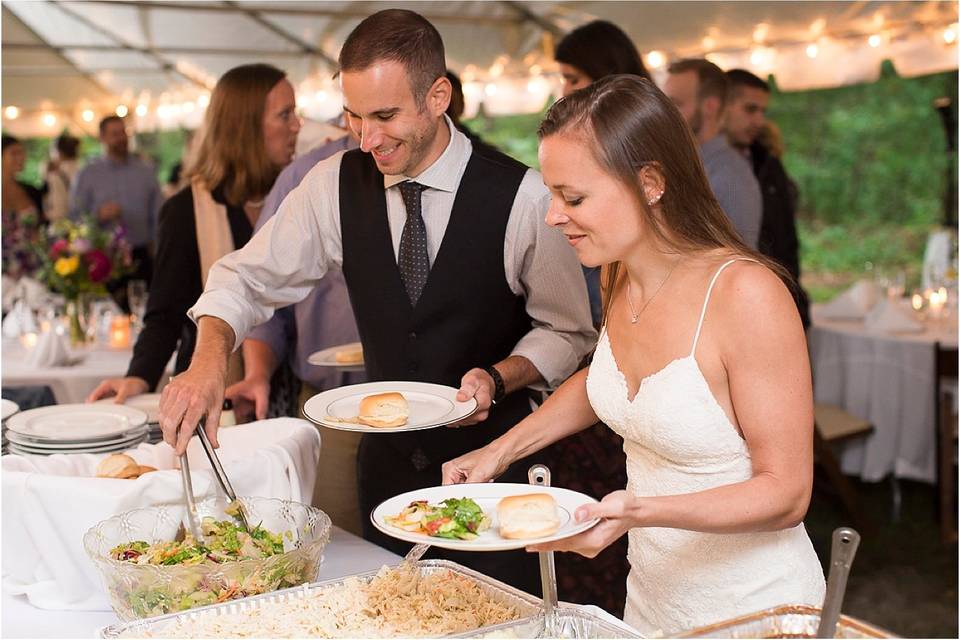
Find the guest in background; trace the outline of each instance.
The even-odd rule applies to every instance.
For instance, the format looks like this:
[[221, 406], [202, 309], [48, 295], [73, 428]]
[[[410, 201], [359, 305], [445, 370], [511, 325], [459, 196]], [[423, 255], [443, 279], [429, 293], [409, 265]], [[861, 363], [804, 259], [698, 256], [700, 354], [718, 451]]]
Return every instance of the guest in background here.
[[[796, 228], [797, 189], [780, 160], [783, 145], [778, 132], [766, 116], [770, 95], [769, 84], [747, 70], [735, 69], [726, 72], [730, 83], [730, 101], [726, 111], [725, 130], [729, 143], [747, 159], [759, 183], [762, 196], [762, 218], [758, 248], [762, 253], [775, 260], [790, 272], [795, 284], [794, 294], [804, 328], [809, 326], [809, 298], [800, 285], [799, 245]], [[776, 138], [767, 132], [768, 144], [763, 143], [764, 131], [776, 133]]]
[[[562, 95], [566, 96], [604, 77], [617, 74], [630, 74], [652, 80], [637, 49], [627, 34], [614, 24], [603, 20], [596, 20], [576, 28], [561, 39], [556, 48], [554, 58], [558, 62], [563, 80]], [[600, 269], [583, 266], [583, 270], [587, 283], [594, 326], [599, 327], [602, 313], [601, 304]]]
[[43, 195], [41, 191], [28, 183], [20, 181], [18, 177], [25, 167], [26, 153], [24, 146], [17, 138], [7, 135], [2, 135], [2, 252], [3, 274], [16, 279], [29, 272], [35, 265], [35, 260], [30, 251], [29, 244], [45, 221], [42, 204]]
[[[221, 257], [243, 246], [250, 238], [266, 196], [280, 171], [291, 161], [300, 124], [296, 114], [293, 87], [280, 70], [262, 63], [237, 67], [227, 72], [215, 86], [205, 117], [205, 127], [195, 164], [187, 170], [191, 183], [164, 204], [161, 211], [156, 274], [151, 285], [143, 329], [138, 338], [126, 377], [104, 380], [89, 396], [88, 401], [115, 395], [119, 404], [127, 397], [155, 389], [179, 340], [175, 372], [188, 367], [196, 339], [196, 329], [185, 313], [202, 292], [210, 266]], [[243, 378], [239, 353], [230, 359], [232, 381]]]
[[663, 90], [674, 102], [687, 122], [699, 144], [700, 154], [711, 188], [724, 211], [746, 244], [757, 249], [762, 217], [762, 202], [759, 185], [748, 162], [731, 146], [722, 130], [724, 111], [728, 102], [729, 82], [726, 75], [719, 67], [705, 59], [687, 59], [671, 63]]
[[80, 140], [74, 136], [64, 133], [55, 140], [54, 153], [47, 167], [46, 176], [47, 191], [44, 212], [48, 220], [53, 221], [66, 217], [69, 213], [70, 201], [70, 190], [79, 170], [78, 155]]
[[126, 280], [139, 279], [149, 282], [153, 271], [153, 249], [157, 232], [157, 214], [162, 203], [162, 195], [153, 168], [129, 152], [129, 142], [125, 120], [113, 114], [102, 119], [99, 126], [100, 139], [105, 155], [89, 162], [80, 170], [72, 186], [70, 215], [74, 218], [88, 214], [93, 215], [103, 224], [120, 223], [125, 227], [128, 239], [133, 249], [133, 257], [136, 264], [135, 272], [118, 285], [118, 300], [125, 305], [125, 292]]
[[491, 151], [498, 152], [496, 148], [482, 140], [479, 135], [470, 130], [461, 120], [465, 109], [465, 99], [461, 82], [459, 78], [455, 73], [448, 69], [445, 75], [451, 84], [451, 96], [450, 103], [446, 112], [453, 122], [455, 127], [459, 130], [469, 139], [475, 150], [479, 153], [483, 153]]
[[[610, 22], [599, 20], [584, 25], [570, 32], [558, 43], [554, 57], [559, 63], [564, 82], [562, 95], [566, 96], [610, 75], [629, 74], [651, 80], [638, 51], [627, 34]], [[599, 498], [626, 485], [626, 468], [622, 437], [601, 422], [558, 442], [545, 451], [556, 484]], [[585, 604], [594, 604], [617, 615], [622, 615], [626, 597], [626, 578], [630, 569], [626, 559], [627, 540], [625, 535], [591, 560], [575, 554], [559, 554], [556, 559], [558, 586], [562, 600]], [[583, 265], [582, 269], [586, 278], [594, 324], [599, 327], [602, 316], [600, 267]]]

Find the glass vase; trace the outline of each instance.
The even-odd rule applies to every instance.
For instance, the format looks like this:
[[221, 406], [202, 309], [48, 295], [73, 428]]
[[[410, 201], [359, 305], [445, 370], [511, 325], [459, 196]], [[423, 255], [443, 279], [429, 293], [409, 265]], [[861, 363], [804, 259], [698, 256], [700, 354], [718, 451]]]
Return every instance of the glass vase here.
[[80, 293], [77, 297], [67, 299], [66, 304], [66, 314], [68, 322], [68, 331], [71, 345], [75, 347], [85, 345], [88, 339], [87, 332], [87, 325], [90, 315], [90, 297]]

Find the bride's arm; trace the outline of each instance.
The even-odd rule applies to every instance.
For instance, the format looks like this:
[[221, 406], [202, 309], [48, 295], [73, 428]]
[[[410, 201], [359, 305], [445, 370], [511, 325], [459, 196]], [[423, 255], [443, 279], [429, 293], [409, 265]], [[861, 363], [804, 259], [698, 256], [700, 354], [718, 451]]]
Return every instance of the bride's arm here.
[[812, 446], [813, 414], [812, 384], [805, 337], [793, 299], [779, 279], [767, 269], [754, 264], [739, 263], [718, 280], [707, 313], [707, 330], [718, 342], [727, 375], [732, 403], [752, 460], [752, 473], [749, 480], [690, 494], [638, 498], [621, 491], [608, 495], [601, 504], [582, 507], [576, 514], [578, 521], [600, 516], [604, 521], [586, 534], [537, 549], [563, 549], [593, 555], [632, 527], [667, 527], [715, 533], [729, 533], [782, 530], [802, 522], [811, 496], [813, 455]]
[[484, 482], [500, 475], [515, 461], [538, 451], [563, 438], [593, 425], [598, 421], [588, 399], [586, 389], [587, 367], [577, 372], [563, 383], [547, 400], [543, 405], [503, 435], [484, 447], [447, 462], [443, 466], [443, 484], [469, 482]]

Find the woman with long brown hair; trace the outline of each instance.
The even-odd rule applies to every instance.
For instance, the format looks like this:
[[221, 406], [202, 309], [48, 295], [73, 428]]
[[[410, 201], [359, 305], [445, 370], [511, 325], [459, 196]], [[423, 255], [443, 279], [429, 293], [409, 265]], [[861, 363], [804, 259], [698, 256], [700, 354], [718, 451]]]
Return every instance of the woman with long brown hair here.
[[[264, 63], [234, 67], [220, 78], [212, 93], [199, 146], [188, 172], [191, 183], [169, 199], [161, 209], [156, 263], [144, 321], [126, 377], [106, 380], [91, 393], [89, 400], [115, 395], [119, 404], [127, 397], [155, 389], [174, 350], [180, 342], [175, 371], [185, 370], [189, 364], [196, 338], [196, 328], [185, 313], [202, 292], [208, 270], [217, 259], [243, 246], [251, 236], [264, 199], [280, 171], [292, 160], [301, 123], [295, 111], [295, 93], [284, 72]], [[232, 377], [240, 378], [239, 362], [231, 362]]]
[[788, 602], [820, 604], [825, 589], [822, 569], [802, 524], [811, 494], [813, 406], [809, 366], [803, 329], [782, 270], [742, 243], [710, 190], [692, 135], [675, 106], [651, 82], [629, 75], [610, 76], [557, 102], [539, 127], [542, 174], [554, 197], [546, 221], [563, 232], [585, 265], [604, 265], [604, 325], [592, 364], [566, 381], [541, 408], [493, 443], [444, 465], [444, 482], [481, 482], [495, 477], [514, 460], [602, 420], [625, 438], [628, 486], [576, 511], [578, 522], [600, 517], [600, 523], [583, 534], [531, 550], [567, 550], [591, 557], [627, 532], [629, 539], [626, 621], [645, 634], [671, 633]]

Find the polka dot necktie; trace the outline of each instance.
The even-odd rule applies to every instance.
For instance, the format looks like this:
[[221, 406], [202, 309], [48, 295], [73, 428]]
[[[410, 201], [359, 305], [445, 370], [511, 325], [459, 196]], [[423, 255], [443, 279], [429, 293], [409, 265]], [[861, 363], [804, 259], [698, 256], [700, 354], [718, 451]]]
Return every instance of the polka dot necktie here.
[[398, 266], [411, 303], [415, 306], [426, 283], [430, 267], [427, 246], [427, 237], [425, 225], [422, 215], [421, 194], [426, 187], [416, 182], [406, 181], [399, 185], [407, 213], [407, 218], [402, 233], [399, 250]]

